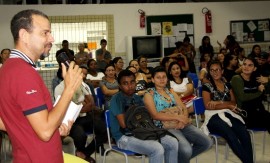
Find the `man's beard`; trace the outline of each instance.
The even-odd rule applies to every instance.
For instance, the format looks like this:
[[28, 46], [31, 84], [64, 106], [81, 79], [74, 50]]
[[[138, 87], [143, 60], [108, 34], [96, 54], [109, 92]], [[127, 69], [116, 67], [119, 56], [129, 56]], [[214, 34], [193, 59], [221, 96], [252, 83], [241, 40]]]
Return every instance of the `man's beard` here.
[[51, 54], [49, 53], [43, 53], [42, 55], [41, 53], [40, 60], [43, 60]]

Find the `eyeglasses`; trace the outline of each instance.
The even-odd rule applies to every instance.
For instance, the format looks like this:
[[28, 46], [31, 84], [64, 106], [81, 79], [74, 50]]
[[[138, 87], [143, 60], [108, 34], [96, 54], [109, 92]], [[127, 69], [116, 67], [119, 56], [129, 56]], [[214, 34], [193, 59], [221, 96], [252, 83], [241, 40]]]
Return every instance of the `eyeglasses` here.
[[219, 72], [221, 72], [221, 69], [210, 69], [210, 73]]

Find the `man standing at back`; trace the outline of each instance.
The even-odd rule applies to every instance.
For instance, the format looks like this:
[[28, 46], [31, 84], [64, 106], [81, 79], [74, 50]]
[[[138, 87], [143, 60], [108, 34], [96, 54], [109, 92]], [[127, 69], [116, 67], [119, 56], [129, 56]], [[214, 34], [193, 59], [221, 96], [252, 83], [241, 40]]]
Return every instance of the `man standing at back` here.
[[111, 53], [107, 50], [106, 49], [107, 44], [107, 40], [103, 39], [100, 42], [100, 44], [101, 48], [96, 50], [96, 57], [97, 63], [97, 67], [99, 71], [104, 72], [106, 65], [109, 64], [110, 60], [111, 62], [112, 57]]
[[118, 147], [122, 149], [129, 150], [138, 153], [146, 155], [149, 157], [149, 163], [163, 163], [165, 159], [165, 163], [177, 163], [177, 158], [178, 148], [177, 141], [175, 138], [168, 135], [165, 136], [160, 139], [160, 143], [158, 140], [141, 140], [129, 135], [128, 133], [125, 133], [126, 129], [125, 118], [125, 109], [129, 107], [129, 106], [133, 104], [140, 105], [144, 105], [141, 97], [135, 94], [136, 83], [135, 79], [135, 75], [129, 70], [124, 70], [119, 73], [117, 80], [118, 80], [120, 91], [112, 97], [111, 101], [110, 110], [110, 117], [111, 131], [112, 135], [116, 142]]
[[63, 162], [62, 148], [60, 135], [67, 134], [72, 124], [68, 126], [61, 124], [66, 112], [68, 106], [76, 89], [81, 85], [82, 79], [81, 69], [72, 62], [67, 71], [62, 63], [63, 74], [65, 82], [65, 89], [57, 105], [53, 107], [50, 95], [41, 77], [35, 69], [35, 62], [39, 59], [41, 55], [47, 54], [50, 49], [54, 39], [51, 34], [51, 27], [47, 16], [41, 12], [36, 10], [25, 10], [16, 14], [11, 21], [11, 30], [15, 45], [15, 49], [11, 51], [10, 58], [0, 70], [0, 129], [6, 130], [12, 143], [13, 151], [13, 163], [21, 162], [28, 163], [59, 163]]

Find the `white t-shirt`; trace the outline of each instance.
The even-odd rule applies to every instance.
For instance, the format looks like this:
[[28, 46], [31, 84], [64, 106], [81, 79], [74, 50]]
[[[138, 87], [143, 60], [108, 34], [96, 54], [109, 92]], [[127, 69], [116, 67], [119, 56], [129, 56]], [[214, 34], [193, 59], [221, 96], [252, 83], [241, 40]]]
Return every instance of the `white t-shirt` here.
[[98, 72], [97, 76], [92, 76], [91, 74], [87, 74], [87, 75], [86, 79], [95, 80], [103, 80], [101, 79], [105, 76], [104, 75], [102, 72]]
[[170, 81], [170, 87], [176, 92], [186, 92], [187, 90], [187, 84], [191, 82], [187, 79], [189, 78], [183, 78], [183, 80], [181, 84], [175, 83], [175, 81]]

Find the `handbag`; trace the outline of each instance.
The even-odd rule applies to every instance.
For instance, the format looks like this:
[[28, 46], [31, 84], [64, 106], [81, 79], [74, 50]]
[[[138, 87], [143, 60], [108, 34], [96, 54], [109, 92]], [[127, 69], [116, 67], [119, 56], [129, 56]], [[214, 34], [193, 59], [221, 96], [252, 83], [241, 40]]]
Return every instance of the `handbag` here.
[[[184, 115], [185, 113], [185, 112], [184, 108], [180, 107], [181, 106], [177, 106], [175, 107], [167, 108], [159, 112], [169, 115], [167, 116], [176, 115]], [[171, 120], [167, 121], [161, 121], [163, 125], [163, 128], [168, 129], [175, 129], [177, 126], [179, 122], [179, 121], [174, 120]]]

